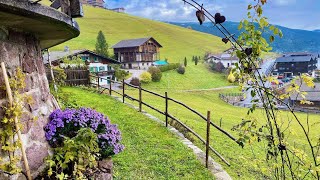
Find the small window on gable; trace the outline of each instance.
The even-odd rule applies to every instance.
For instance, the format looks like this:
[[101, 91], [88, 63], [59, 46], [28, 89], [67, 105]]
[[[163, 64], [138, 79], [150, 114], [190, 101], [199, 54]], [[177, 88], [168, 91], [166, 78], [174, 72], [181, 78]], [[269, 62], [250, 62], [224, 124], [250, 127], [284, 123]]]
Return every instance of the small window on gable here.
[[98, 58], [96, 57], [94, 57], [94, 62], [98, 62]]

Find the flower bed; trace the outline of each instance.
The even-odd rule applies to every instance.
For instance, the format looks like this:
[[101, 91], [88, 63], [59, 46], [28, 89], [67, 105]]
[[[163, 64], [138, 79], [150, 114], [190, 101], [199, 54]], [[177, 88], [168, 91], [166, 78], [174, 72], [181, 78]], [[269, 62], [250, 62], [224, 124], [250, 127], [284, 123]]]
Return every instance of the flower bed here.
[[93, 132], [97, 134], [100, 151], [101, 158], [105, 158], [121, 152], [125, 147], [120, 143], [121, 139], [121, 134], [116, 125], [111, 124], [110, 120], [102, 114], [94, 110], [87, 108], [81, 108], [79, 109], [67, 109], [63, 111], [59, 109], [54, 111], [49, 117], [50, 121], [45, 128], [46, 138], [52, 147], [58, 147], [63, 146], [64, 137], [68, 137], [71, 138], [76, 136], [78, 131], [82, 128], [90, 128]]

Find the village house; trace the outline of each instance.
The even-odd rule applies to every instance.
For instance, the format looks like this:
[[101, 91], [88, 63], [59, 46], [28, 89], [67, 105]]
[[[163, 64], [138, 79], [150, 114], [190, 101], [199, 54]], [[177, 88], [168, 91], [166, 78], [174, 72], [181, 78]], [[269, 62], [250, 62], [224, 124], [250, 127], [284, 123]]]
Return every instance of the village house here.
[[223, 53], [219, 54], [209, 54], [207, 57], [207, 61], [208, 63], [212, 62], [216, 63], [221, 62], [225, 68], [230, 68], [228, 67], [234, 68], [236, 63], [240, 62], [239, 61], [238, 56], [237, 58], [234, 54], [233, 56], [233, 49], [232, 48], [225, 50]]
[[117, 8], [109, 9], [109, 10], [120, 13], [124, 13], [125, 12], [125, 8], [121, 7], [122, 8]]
[[319, 54], [305, 53], [292, 53], [288, 54], [285, 54], [281, 57], [276, 59], [275, 64], [276, 62], [275, 68], [273, 72], [274, 75], [280, 75], [284, 77], [289, 77], [301, 74], [302, 73], [307, 73], [311, 75], [313, 74], [313, 71], [317, 69], [318, 60]]
[[79, 50], [69, 51], [66, 47], [64, 51], [53, 51], [48, 54], [44, 54], [43, 56], [44, 64], [48, 65], [49, 61], [48, 60], [49, 57], [53, 66], [64, 66], [62, 61], [66, 56], [69, 60], [76, 56], [80, 57], [84, 62], [89, 62], [88, 66], [91, 73], [94, 73], [104, 79], [100, 79], [100, 85], [108, 84], [111, 82], [108, 80], [115, 80], [114, 72], [115, 74], [115, 72], [111, 65], [114, 64], [120, 64], [119, 62], [115, 60], [95, 53], [95, 52], [88, 50]]
[[[300, 91], [303, 92], [307, 92], [307, 93], [304, 98], [300, 95], [297, 94], [299, 93], [295, 93], [290, 96], [290, 104], [293, 105], [300, 107], [314, 107], [318, 108], [319, 111], [320, 109], [320, 83], [315, 83], [315, 86], [313, 87], [309, 87], [305, 84], [302, 84], [300, 88]], [[312, 104], [303, 104], [299, 103], [303, 100], [306, 100], [312, 102]]]
[[133, 69], [146, 69], [151, 66], [152, 66], [155, 61], [160, 59], [160, 48], [162, 48], [161, 44], [151, 37], [134, 39], [123, 40], [113, 46], [115, 56], [118, 61], [122, 64], [122, 68]]
[[105, 3], [104, 0], [82, 0], [80, 1], [84, 4], [90, 5], [96, 7], [105, 8], [104, 3]]

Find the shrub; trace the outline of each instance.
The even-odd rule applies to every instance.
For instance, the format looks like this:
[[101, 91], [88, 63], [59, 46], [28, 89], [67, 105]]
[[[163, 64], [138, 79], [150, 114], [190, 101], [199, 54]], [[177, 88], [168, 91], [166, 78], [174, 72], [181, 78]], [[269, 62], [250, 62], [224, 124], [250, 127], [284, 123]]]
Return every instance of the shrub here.
[[121, 134], [116, 125], [111, 124], [109, 118], [94, 110], [87, 108], [81, 108], [79, 109], [67, 109], [63, 111], [59, 109], [55, 110], [49, 117], [49, 122], [45, 128], [45, 135], [47, 140], [51, 146], [55, 148], [63, 146], [63, 136], [66, 137], [72, 138], [76, 136], [78, 131], [82, 128], [89, 128], [97, 134], [101, 157], [103, 158], [108, 157], [112, 155], [117, 154], [123, 150], [124, 146], [120, 144], [121, 138]]
[[172, 63], [162, 66], [161, 66], [158, 68], [162, 71], [160, 72], [163, 72], [176, 69], [181, 65], [178, 63]]
[[162, 73], [158, 67], [152, 66], [153, 67], [149, 67], [148, 71], [151, 75], [152, 79], [152, 81], [157, 82], [161, 80], [162, 74]]
[[98, 139], [97, 135], [89, 128], [82, 128], [78, 131], [76, 136], [72, 138], [66, 137], [63, 142], [63, 146], [61, 147], [54, 148], [54, 154], [46, 161], [49, 167], [48, 170], [48, 175], [50, 178], [63, 179], [84, 179], [88, 176], [93, 176], [90, 173], [89, 169], [92, 169], [97, 166], [97, 162], [99, 150]]
[[181, 74], [185, 74], [185, 67], [181, 65], [180, 67], [179, 65], [179, 69], [178, 67], [177, 71], [180, 75]]
[[131, 85], [138, 86], [140, 85], [140, 81], [139, 78], [135, 77], [133, 77], [130, 82]]
[[150, 83], [152, 81], [152, 77], [150, 73], [148, 72], [143, 72], [140, 76], [140, 78], [142, 83]]

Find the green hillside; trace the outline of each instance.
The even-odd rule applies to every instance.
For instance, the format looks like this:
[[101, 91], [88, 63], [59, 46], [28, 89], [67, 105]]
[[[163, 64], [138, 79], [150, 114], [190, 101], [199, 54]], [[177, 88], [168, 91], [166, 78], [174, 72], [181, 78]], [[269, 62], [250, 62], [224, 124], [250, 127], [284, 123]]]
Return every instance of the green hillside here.
[[121, 40], [131, 38], [138, 38], [152, 36], [164, 47], [160, 51], [161, 59], [168, 58], [170, 62], [177, 62], [185, 57], [190, 57], [194, 55], [202, 56], [206, 51], [220, 52], [229, 47], [222, 42], [220, 38], [207, 34], [165, 23], [151, 20], [116, 12], [84, 5], [84, 17], [76, 19], [80, 27], [81, 32], [80, 36], [63, 44], [62, 44], [51, 49], [54, 50], [62, 50], [64, 46], [68, 46], [72, 49], [87, 49], [94, 50], [96, 39], [99, 30], [102, 30], [106, 37], [108, 43], [110, 47]]

